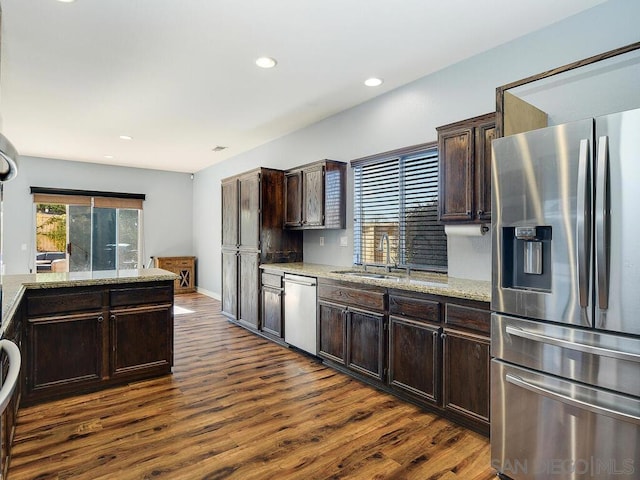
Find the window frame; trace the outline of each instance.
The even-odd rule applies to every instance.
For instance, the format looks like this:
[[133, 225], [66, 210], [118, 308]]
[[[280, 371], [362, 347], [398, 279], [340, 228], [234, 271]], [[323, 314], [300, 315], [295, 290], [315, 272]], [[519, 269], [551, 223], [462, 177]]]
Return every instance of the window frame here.
[[[406, 215], [407, 193], [405, 189], [406, 173], [405, 168], [407, 163], [428, 156], [432, 159], [435, 155], [436, 172], [429, 177], [437, 181], [434, 208], [437, 215], [439, 198], [439, 173], [440, 165], [437, 141], [434, 141], [356, 159], [351, 161], [352, 175], [354, 222], [353, 263], [357, 265], [378, 266], [386, 266], [385, 263], [369, 262], [363, 262], [362, 245], [363, 232], [358, 224], [361, 215], [357, 207], [363, 203], [356, 197], [360, 191], [357, 184], [359, 175], [355, 169], [397, 161], [398, 192], [397, 197], [397, 227], [396, 264], [392, 264], [393, 267], [442, 273], [446, 273], [448, 266], [446, 238], [444, 231], [444, 224], [438, 220], [429, 224], [442, 227], [442, 233], [433, 237], [440, 236], [445, 243], [444, 248], [444, 255], [439, 256], [440, 262], [444, 261], [445, 265], [408, 263], [407, 240], [407, 219]], [[374, 232], [374, 243], [376, 237]]]
[[[89, 243], [93, 246], [93, 223], [95, 219], [94, 210], [114, 210], [116, 222], [115, 227], [115, 270], [121, 270], [120, 261], [121, 252], [119, 247], [121, 211], [137, 211], [137, 243], [136, 247], [137, 255], [136, 268], [143, 268], [144, 250], [143, 203], [146, 198], [145, 194], [107, 192], [36, 187], [31, 186], [30, 191], [33, 197], [34, 213], [34, 227], [33, 260], [36, 264], [33, 270], [37, 270], [37, 257], [38, 253], [37, 246], [37, 206], [51, 204], [65, 206], [68, 217], [70, 206], [85, 206], [90, 208], [91, 230]], [[94, 257], [91, 253], [90, 265], [90, 271], [95, 271], [92, 262]], [[68, 260], [68, 251], [64, 250]], [[67, 226], [67, 236], [69, 235]]]

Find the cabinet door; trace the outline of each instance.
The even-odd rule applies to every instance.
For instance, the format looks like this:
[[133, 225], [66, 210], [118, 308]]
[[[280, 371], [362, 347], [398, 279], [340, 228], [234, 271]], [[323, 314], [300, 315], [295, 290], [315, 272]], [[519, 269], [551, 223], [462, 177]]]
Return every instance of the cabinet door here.
[[495, 122], [490, 122], [477, 126], [475, 133], [476, 138], [475, 145], [476, 149], [475, 154], [475, 198], [476, 216], [479, 220], [486, 221], [491, 221], [491, 143], [495, 136]]
[[238, 281], [238, 254], [236, 250], [228, 251], [223, 250], [222, 253], [222, 313], [233, 320], [237, 319], [237, 315], [238, 303], [237, 299]]
[[489, 338], [482, 336], [469, 334], [445, 328], [443, 335], [443, 359], [444, 363], [443, 386], [443, 402], [445, 408], [474, 420], [478, 420], [488, 425], [489, 419], [489, 400], [490, 396], [489, 387], [490, 343]]
[[285, 196], [286, 200], [285, 207], [285, 227], [294, 227], [302, 225], [302, 176], [300, 171], [285, 174]]
[[238, 301], [238, 321], [248, 328], [255, 329], [259, 329], [259, 304], [260, 300], [259, 275], [259, 256], [257, 253], [245, 252], [240, 252], [239, 256]]
[[438, 404], [440, 399], [438, 389], [440, 370], [440, 355], [439, 346], [440, 328], [435, 326], [390, 315], [389, 324], [389, 384], [398, 389], [416, 396], [431, 403]]
[[319, 356], [344, 365], [346, 354], [346, 311], [345, 307], [338, 305], [320, 301], [318, 304], [318, 328]]
[[262, 330], [267, 333], [279, 338], [282, 338], [282, 289], [263, 285], [262, 290]]
[[239, 203], [240, 232], [239, 243], [241, 248], [259, 249], [260, 245], [259, 241], [260, 225], [260, 177], [259, 173], [252, 173], [252, 174], [241, 177], [239, 181]]
[[473, 209], [474, 167], [473, 163], [474, 147], [474, 128], [461, 128], [450, 131], [439, 132], [440, 179], [439, 181], [440, 195], [439, 207], [441, 221], [467, 221], [473, 219]]
[[72, 388], [77, 388], [78, 384], [91, 384], [100, 382], [103, 376], [103, 360], [104, 316], [102, 311], [94, 312], [35, 318], [29, 318], [27, 322], [28, 347], [26, 364], [29, 368], [27, 375], [27, 394], [50, 390], [68, 391]]
[[378, 380], [384, 380], [384, 368], [383, 364], [385, 351], [384, 346], [384, 315], [350, 308], [347, 318], [347, 366], [353, 370]]
[[303, 171], [303, 218], [302, 222], [304, 226], [324, 226], [324, 166], [317, 166]]
[[112, 351], [111, 360], [111, 374], [113, 378], [124, 376], [136, 376], [154, 373], [169, 372], [172, 362], [172, 338], [173, 334], [172, 305], [158, 305], [129, 308], [113, 309], [110, 313]]
[[222, 215], [222, 246], [233, 247], [237, 247], [239, 243], [238, 233], [238, 181], [234, 179], [221, 184], [222, 196]]

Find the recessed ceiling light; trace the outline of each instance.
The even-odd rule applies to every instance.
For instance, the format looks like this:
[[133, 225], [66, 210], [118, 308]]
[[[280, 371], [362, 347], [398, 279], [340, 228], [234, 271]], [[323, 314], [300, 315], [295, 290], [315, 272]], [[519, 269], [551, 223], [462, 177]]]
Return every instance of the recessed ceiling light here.
[[123, 140], [132, 140], [132, 137], [127, 135], [120, 135], [119, 138]]
[[112, 155], [104, 155], [104, 158], [107, 159], [112, 159], [115, 157]]
[[383, 80], [379, 78], [373, 77], [368, 79], [363, 83], [367, 86], [372, 87], [380, 86], [383, 82]]
[[266, 69], [275, 67], [277, 65], [277, 61], [273, 58], [269, 57], [261, 57], [255, 60], [256, 65], [262, 68]]
[[58, 0], [59, 2], [64, 3], [72, 3], [76, 0]]

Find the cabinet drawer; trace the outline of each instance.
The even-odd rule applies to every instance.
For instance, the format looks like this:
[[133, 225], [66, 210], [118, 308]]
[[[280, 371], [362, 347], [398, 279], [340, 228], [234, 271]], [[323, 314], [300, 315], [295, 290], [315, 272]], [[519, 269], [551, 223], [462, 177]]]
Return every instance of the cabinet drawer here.
[[441, 304], [439, 302], [418, 297], [419, 296], [409, 296], [393, 294], [389, 296], [389, 314], [409, 318], [414, 320], [440, 323], [440, 308]]
[[110, 304], [112, 307], [119, 306], [125, 306], [173, 302], [173, 289], [168, 285], [162, 286], [135, 287], [114, 289], [110, 290]]
[[103, 304], [103, 290], [97, 290], [82, 292], [78, 292], [62, 291], [58, 290], [54, 291], [49, 290], [41, 295], [28, 295], [27, 300], [27, 316], [32, 317], [69, 312], [93, 310], [101, 309]]
[[194, 266], [194, 257], [160, 257], [156, 259], [156, 266], [159, 268], [171, 270], [171, 269], [188, 268]]
[[445, 324], [474, 330], [488, 334], [490, 331], [490, 311], [483, 309], [453, 304], [446, 303]]
[[263, 272], [261, 276], [262, 284], [263, 286], [267, 286], [277, 288], [282, 288], [282, 277], [281, 275]]
[[345, 282], [318, 283], [318, 297], [336, 303], [359, 307], [368, 310], [381, 311], [385, 311], [385, 303], [386, 289], [365, 285], [359, 286], [350, 285]]

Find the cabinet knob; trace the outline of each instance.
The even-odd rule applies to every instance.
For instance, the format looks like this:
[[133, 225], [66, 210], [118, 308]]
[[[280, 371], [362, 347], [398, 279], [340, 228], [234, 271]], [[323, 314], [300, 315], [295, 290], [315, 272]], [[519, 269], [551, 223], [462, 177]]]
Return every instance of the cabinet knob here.
[[110, 314], [110, 319], [111, 321], [115, 321], [116, 319], [116, 317], [113, 313], [111, 316]]
[[445, 340], [444, 339], [448, 336], [444, 333], [441, 334], [441, 339]]
[[473, 213], [469, 210], [467, 210], [466, 213], [467, 216], [471, 216], [472, 214]]
[[100, 322], [98, 323], [103, 322], [104, 318], [101, 314], [97, 319], [97, 321]]
[[477, 213], [478, 216], [484, 215], [484, 211], [482, 210], [478, 210]]

